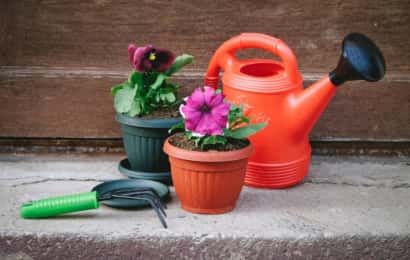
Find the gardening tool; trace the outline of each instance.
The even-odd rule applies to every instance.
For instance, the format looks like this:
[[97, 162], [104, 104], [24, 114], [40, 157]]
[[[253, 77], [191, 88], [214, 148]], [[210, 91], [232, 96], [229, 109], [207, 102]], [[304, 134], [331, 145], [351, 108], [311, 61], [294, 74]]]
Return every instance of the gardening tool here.
[[62, 214], [98, 208], [100, 202], [108, 206], [116, 208], [132, 208], [150, 206], [154, 209], [163, 226], [167, 229], [167, 225], [164, 218], [166, 215], [165, 209], [166, 205], [162, 203], [161, 199], [164, 199], [169, 193], [168, 187], [160, 183], [146, 180], [115, 180], [101, 183], [93, 188], [91, 192], [82, 193], [62, 196], [43, 199], [24, 203], [21, 208], [21, 216], [24, 218], [44, 218], [56, 216]]
[[[342, 54], [336, 68], [327, 75], [307, 88], [303, 90], [301, 73], [298, 71], [296, 58], [291, 49], [279, 39], [267, 35], [255, 33], [244, 33], [225, 42], [218, 48], [211, 60], [205, 78], [205, 85], [217, 88], [220, 68], [224, 70], [222, 80], [224, 93], [229, 101], [238, 104], [243, 104], [247, 114], [253, 117], [253, 121], [267, 121], [268, 125], [265, 129], [254, 135], [250, 139], [255, 148], [255, 153], [250, 157], [244, 184], [251, 186], [270, 188], [283, 188], [292, 186], [302, 181], [307, 174], [311, 155], [311, 149], [308, 136], [312, 128], [336, 91], [336, 87], [347, 81], [357, 80], [378, 81], [383, 78], [385, 71], [385, 63], [382, 53], [370, 39], [360, 33], [351, 33], [344, 38], [342, 46]], [[277, 61], [265, 59], [256, 59], [238, 60], [234, 55], [238, 49], [259, 48], [280, 57], [282, 61]]]

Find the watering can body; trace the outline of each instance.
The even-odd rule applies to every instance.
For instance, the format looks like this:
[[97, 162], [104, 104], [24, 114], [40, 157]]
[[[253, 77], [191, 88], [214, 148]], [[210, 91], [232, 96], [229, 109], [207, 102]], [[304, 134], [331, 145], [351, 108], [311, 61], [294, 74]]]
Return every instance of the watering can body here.
[[[220, 69], [225, 70], [222, 79], [223, 91], [228, 101], [238, 105], [243, 105], [245, 114], [251, 117], [253, 122], [269, 122], [266, 128], [249, 138], [256, 149], [249, 160], [245, 181], [245, 185], [266, 188], [286, 188], [300, 183], [308, 173], [311, 154], [311, 149], [309, 141], [309, 133], [336, 91], [335, 77], [326, 76], [306, 89], [303, 88], [301, 75], [297, 67], [296, 58], [291, 49], [279, 39], [264, 34], [252, 33], [244, 33], [227, 41], [219, 47], [210, 62], [204, 84], [217, 89]], [[280, 61], [261, 59], [238, 60], [234, 55], [238, 49], [258, 48], [270, 52], [281, 59]]]

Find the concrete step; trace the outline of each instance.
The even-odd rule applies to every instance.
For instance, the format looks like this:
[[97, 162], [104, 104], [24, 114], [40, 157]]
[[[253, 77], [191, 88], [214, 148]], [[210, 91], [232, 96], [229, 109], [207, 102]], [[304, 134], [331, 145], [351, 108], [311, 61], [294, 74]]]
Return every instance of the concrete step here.
[[117, 163], [124, 157], [120, 155], [63, 155], [1, 154], [0, 159], [0, 259], [206, 259], [326, 259], [408, 259], [410, 255], [410, 159], [406, 157], [383, 158], [365, 157], [313, 157], [309, 175], [303, 184], [287, 190], [265, 190], [244, 187], [235, 211], [221, 215], [203, 215], [191, 214], [180, 209], [178, 199], [172, 189], [172, 199], [168, 204], [168, 229], [163, 229], [153, 211], [149, 209], [135, 210], [117, 210], [103, 206], [99, 209], [42, 220], [24, 220], [19, 217], [19, 206], [28, 200], [87, 191], [103, 180], [124, 178], [117, 170]]

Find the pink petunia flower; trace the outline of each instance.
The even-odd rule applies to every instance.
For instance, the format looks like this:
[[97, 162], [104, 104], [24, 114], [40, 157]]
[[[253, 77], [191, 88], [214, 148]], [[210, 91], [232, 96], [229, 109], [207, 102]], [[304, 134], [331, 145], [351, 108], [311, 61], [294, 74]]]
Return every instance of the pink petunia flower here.
[[154, 71], [159, 72], [163, 72], [167, 70], [173, 63], [175, 59], [174, 54], [170, 51], [165, 49], [157, 48], [152, 45], [148, 45], [143, 47], [137, 47], [133, 44], [128, 45], [128, 54], [131, 65], [138, 71], [143, 73], [144, 72]]
[[230, 108], [230, 104], [224, 102], [224, 97], [222, 93], [216, 94], [213, 88], [205, 86], [203, 89], [199, 88], [195, 89], [193, 93], [186, 99], [186, 103], [180, 106], [180, 111], [185, 120], [185, 126], [186, 130], [191, 131], [195, 134], [200, 136], [209, 135], [223, 135], [223, 128], [227, 128], [228, 116]]

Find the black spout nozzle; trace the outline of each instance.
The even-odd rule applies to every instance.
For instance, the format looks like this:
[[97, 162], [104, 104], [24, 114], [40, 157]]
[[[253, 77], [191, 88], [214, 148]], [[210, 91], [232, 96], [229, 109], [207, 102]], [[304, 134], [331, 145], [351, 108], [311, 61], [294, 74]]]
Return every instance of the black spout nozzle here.
[[331, 81], [336, 87], [347, 81], [358, 80], [364, 80], [372, 82], [378, 81], [383, 78], [385, 71], [385, 61], [381, 52], [374, 42], [361, 33], [351, 33], [344, 38], [342, 46], [342, 52], [337, 66], [329, 75]]

